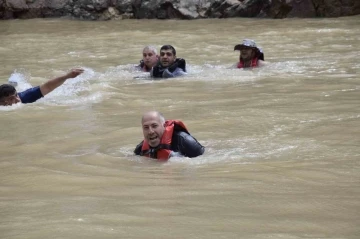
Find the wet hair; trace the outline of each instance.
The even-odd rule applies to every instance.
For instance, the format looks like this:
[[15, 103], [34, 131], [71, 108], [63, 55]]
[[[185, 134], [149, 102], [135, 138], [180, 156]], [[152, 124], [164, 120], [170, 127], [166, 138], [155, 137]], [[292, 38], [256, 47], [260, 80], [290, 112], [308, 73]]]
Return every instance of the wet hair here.
[[143, 53], [145, 50], [149, 50], [153, 52], [154, 52], [155, 55], [157, 55], [157, 52], [156, 47], [149, 45], [147, 46], [145, 46], [143, 50]]
[[164, 124], [166, 120], [165, 119], [165, 118], [161, 112], [157, 111], [150, 111], [146, 113], [145, 113], [142, 118], [141, 121], [141, 123], [143, 123], [144, 117], [146, 114], [154, 113], [158, 116], [156, 117], [159, 117], [161, 124]]
[[163, 45], [160, 50], [160, 51], [163, 50], [172, 50], [173, 55], [176, 55], [176, 51], [174, 47], [170, 45]]
[[16, 91], [15, 87], [9, 84], [4, 84], [0, 86], [0, 100], [1, 100], [6, 97], [13, 95], [17, 92]]
[[163, 125], [165, 122], [165, 118], [161, 112], [157, 112], [158, 114], [159, 119], [160, 117], [160, 121]]

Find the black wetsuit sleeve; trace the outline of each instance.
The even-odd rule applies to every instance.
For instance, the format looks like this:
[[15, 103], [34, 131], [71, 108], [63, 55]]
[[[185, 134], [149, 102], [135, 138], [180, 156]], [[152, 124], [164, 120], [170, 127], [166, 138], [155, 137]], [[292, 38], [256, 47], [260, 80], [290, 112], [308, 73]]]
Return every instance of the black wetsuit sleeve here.
[[181, 131], [175, 133], [176, 135], [176, 141], [177, 147], [180, 153], [184, 156], [191, 158], [199, 156], [203, 154], [205, 150], [205, 147], [200, 144], [196, 139], [186, 132]]
[[134, 151], [135, 156], [136, 155], [140, 155], [141, 154], [142, 144], [143, 146], [143, 141], [137, 145]]

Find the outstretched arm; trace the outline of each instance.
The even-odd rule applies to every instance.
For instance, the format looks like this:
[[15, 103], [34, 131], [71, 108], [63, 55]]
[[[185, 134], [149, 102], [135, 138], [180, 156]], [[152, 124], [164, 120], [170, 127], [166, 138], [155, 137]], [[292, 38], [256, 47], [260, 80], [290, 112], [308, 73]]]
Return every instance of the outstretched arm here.
[[40, 90], [43, 96], [44, 96], [52, 91], [64, 83], [67, 79], [74, 78], [83, 73], [85, 71], [82, 69], [72, 69], [71, 71], [64, 75], [53, 79], [48, 81], [41, 85], [40, 86]]

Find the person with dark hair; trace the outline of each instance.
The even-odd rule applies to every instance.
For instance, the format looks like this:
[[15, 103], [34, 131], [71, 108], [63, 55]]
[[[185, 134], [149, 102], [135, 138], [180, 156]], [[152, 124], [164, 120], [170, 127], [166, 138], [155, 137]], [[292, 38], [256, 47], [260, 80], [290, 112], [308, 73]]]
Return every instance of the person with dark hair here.
[[264, 55], [261, 49], [262, 48], [257, 47], [257, 46], [254, 40], [246, 39], [244, 39], [242, 44], [239, 44], [234, 47], [234, 51], [239, 50], [240, 52], [239, 61], [236, 65], [237, 68], [244, 68], [255, 67], [264, 65]]
[[144, 114], [141, 121], [144, 139], [141, 143], [137, 145], [134, 151], [135, 155], [145, 156], [151, 158], [158, 159], [158, 161], [166, 161], [171, 157], [176, 156], [193, 158], [202, 155], [206, 149], [192, 136], [191, 136], [185, 125], [180, 120], [165, 120], [164, 116], [159, 111], [151, 111]]
[[185, 59], [179, 58], [176, 57], [176, 51], [174, 47], [170, 45], [165, 45], [161, 47], [160, 52], [160, 58], [158, 62], [152, 69], [150, 72], [151, 77], [158, 78], [168, 78], [180, 76], [186, 74], [186, 63]]
[[4, 84], [0, 86], [0, 106], [10, 106], [20, 102], [25, 104], [34, 102], [51, 92], [58, 87], [64, 83], [67, 79], [74, 78], [83, 73], [84, 69], [73, 69], [65, 75], [50, 80], [39, 86], [31, 88], [22, 92], [17, 93], [15, 87], [9, 84]]
[[146, 72], [150, 72], [152, 68], [152, 67], [156, 65], [158, 61], [158, 57], [156, 48], [153, 46], [145, 46], [142, 53], [143, 54], [143, 58], [144, 59], [140, 60], [140, 64], [137, 67], [142, 71]]

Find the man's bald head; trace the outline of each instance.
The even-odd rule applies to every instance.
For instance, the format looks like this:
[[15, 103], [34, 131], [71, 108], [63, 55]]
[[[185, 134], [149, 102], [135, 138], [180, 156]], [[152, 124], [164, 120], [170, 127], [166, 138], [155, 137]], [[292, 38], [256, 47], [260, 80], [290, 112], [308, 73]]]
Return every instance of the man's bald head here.
[[163, 115], [160, 112], [156, 111], [151, 111], [145, 113], [142, 118], [142, 127], [144, 138], [148, 143], [151, 147], [157, 147], [160, 143], [165, 130], [165, 119]]
[[161, 124], [164, 124], [165, 123], [165, 119], [162, 113], [161, 113], [157, 111], [151, 111], [144, 113], [142, 117], [141, 123], [143, 124], [146, 119], [150, 118], [154, 118], [158, 119]]

